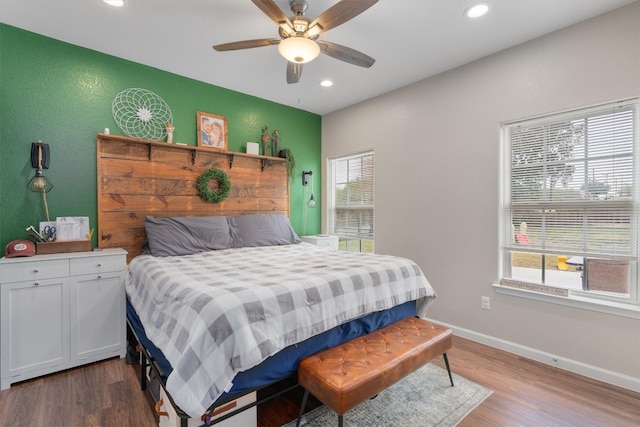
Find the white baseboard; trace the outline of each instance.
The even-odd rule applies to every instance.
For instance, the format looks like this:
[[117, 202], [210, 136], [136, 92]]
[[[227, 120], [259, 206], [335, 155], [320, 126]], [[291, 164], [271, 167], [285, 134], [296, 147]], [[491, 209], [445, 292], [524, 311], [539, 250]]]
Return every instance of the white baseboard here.
[[521, 345], [452, 325], [441, 322], [433, 319], [428, 319], [434, 322], [450, 328], [455, 335], [511, 353], [574, 373], [637, 392], [640, 392], [640, 378], [635, 377], [604, 369], [596, 366], [586, 364], [575, 360], [564, 358], [532, 348]]

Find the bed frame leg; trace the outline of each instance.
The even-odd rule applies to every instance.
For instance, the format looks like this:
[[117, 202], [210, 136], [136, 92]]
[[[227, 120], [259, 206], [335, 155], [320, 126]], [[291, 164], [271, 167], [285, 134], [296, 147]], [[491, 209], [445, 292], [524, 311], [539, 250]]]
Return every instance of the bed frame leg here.
[[443, 357], [446, 367], [449, 377], [452, 388], [454, 386], [453, 377], [452, 379], [452, 374], [449, 363], [448, 358], [446, 353], [443, 353]]
[[141, 390], [146, 390], [147, 386], [146, 368], [148, 363], [146, 356], [143, 350], [140, 353], [140, 378]]

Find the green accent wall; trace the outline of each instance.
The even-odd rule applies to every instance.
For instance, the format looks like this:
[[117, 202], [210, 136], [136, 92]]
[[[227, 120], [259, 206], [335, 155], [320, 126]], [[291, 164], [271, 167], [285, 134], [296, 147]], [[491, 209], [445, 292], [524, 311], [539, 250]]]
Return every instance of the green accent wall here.
[[[128, 88], [143, 88], [158, 94], [170, 106], [174, 119], [174, 141], [197, 146], [196, 111], [203, 111], [227, 117], [230, 151], [244, 152], [246, 141], [259, 142], [263, 125], [281, 132], [280, 148], [288, 147], [293, 151], [296, 161], [295, 176], [291, 182], [290, 199], [291, 223], [300, 235], [320, 233], [320, 204], [314, 209], [306, 209], [306, 225], [301, 170], [312, 170], [316, 179], [314, 193], [319, 196], [321, 145], [321, 116], [177, 75], [39, 35], [0, 23], [0, 243], [3, 248], [11, 240], [29, 237], [24, 228], [47, 219], [40, 194], [31, 192], [25, 187], [35, 172], [30, 163], [31, 143], [39, 140], [50, 145], [50, 168], [43, 173], [55, 185], [47, 195], [50, 217], [71, 216], [90, 216], [91, 227], [96, 227], [97, 214], [96, 169], [96, 135], [109, 127], [112, 134], [123, 134], [115, 123], [111, 111], [112, 101], [119, 92]], [[93, 236], [93, 245], [97, 246], [97, 236]]]

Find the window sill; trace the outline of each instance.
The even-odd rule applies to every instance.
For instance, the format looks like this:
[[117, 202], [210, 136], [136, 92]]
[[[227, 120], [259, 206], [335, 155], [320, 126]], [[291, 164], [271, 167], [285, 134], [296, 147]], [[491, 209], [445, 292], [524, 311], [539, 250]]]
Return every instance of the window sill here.
[[635, 319], [640, 319], [640, 306], [630, 303], [621, 303], [612, 301], [600, 300], [596, 300], [575, 295], [563, 296], [559, 296], [499, 285], [500, 284], [492, 284], [496, 293], [551, 303], [613, 315]]

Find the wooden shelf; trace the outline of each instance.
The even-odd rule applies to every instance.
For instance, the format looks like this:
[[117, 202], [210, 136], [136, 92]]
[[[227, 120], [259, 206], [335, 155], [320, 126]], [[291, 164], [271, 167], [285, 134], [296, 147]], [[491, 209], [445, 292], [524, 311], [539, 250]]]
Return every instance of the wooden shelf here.
[[[134, 143], [147, 144], [150, 148], [155, 147], [172, 148], [194, 152], [194, 153], [201, 152], [209, 153], [214, 152], [219, 154], [228, 156], [232, 158], [236, 156], [242, 157], [259, 159], [264, 162], [264, 161], [285, 162], [285, 158], [273, 156], [259, 155], [239, 152], [212, 150], [190, 145], [183, 145], [183, 143], [170, 143], [143, 139], [119, 135], [99, 133], [98, 138], [108, 139]], [[230, 160], [231, 164], [234, 160]], [[262, 168], [264, 169], [264, 164]]]

